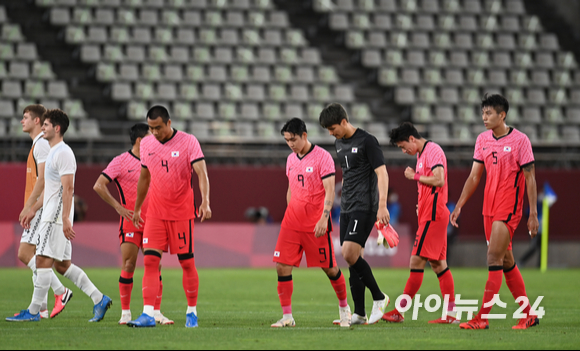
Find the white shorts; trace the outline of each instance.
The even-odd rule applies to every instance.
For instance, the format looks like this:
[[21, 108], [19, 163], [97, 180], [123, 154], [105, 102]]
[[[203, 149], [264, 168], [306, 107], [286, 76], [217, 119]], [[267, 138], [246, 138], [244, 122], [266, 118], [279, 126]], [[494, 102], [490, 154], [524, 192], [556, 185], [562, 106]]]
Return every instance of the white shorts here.
[[38, 235], [40, 227], [42, 214], [42, 208], [36, 212], [34, 217], [30, 223], [30, 229], [25, 229], [22, 235], [21, 243], [26, 243], [32, 245], [38, 245], [38, 241], [39, 237]]
[[36, 248], [36, 255], [48, 257], [58, 261], [67, 261], [72, 259], [72, 246], [70, 241], [64, 236], [63, 225], [51, 222], [41, 222], [39, 233], [39, 237], [38, 244]]

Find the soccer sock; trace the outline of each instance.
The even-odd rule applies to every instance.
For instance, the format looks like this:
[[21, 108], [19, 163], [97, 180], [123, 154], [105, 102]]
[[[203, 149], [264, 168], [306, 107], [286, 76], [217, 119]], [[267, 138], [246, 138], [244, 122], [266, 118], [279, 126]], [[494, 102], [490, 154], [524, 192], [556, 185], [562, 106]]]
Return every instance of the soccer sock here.
[[355, 307], [354, 313], [358, 315], [363, 317], [366, 315], [365, 306], [365, 286], [358, 275], [357, 271], [353, 267], [349, 267], [350, 276], [349, 280], [351, 292]]
[[64, 276], [69, 279], [80, 289], [93, 300], [93, 302], [95, 305], [102, 301], [103, 295], [96, 287], [91, 281], [83, 270], [77, 266], [72, 263], [69, 268], [65, 273]]
[[[408, 279], [404, 290], [404, 294], [409, 295], [413, 299], [420, 288], [422, 284], [424, 276], [424, 269], [411, 269], [410, 277]], [[401, 304], [402, 309], [407, 306], [407, 301], [402, 299]]]
[[37, 277], [34, 290], [32, 301], [28, 309], [31, 314], [35, 315], [39, 313], [41, 309], [41, 306], [45, 300], [47, 295], [50, 288], [50, 284], [51, 276], [52, 269], [48, 268], [42, 268], [37, 270]]
[[159, 265], [161, 258], [161, 254], [155, 251], [146, 251], [144, 254], [144, 272], [142, 292], [143, 292], [144, 312], [145, 313], [153, 318], [154, 305], [159, 291]]
[[133, 280], [134, 273], [127, 272], [122, 270], [119, 280], [119, 288], [122, 311], [123, 310], [125, 311], [130, 310], [130, 305], [133, 286], [134, 281]]
[[[527, 296], [524, 280], [518, 267], [514, 263], [514, 267], [510, 269], [504, 270], [504, 274], [506, 279], [506, 283], [508, 287], [512, 293], [514, 300], [522, 296]], [[528, 315], [529, 315], [530, 309], [530, 304], [521, 312]], [[524, 302], [520, 302], [521, 307]]]
[[278, 285], [277, 289], [280, 302], [284, 316], [288, 315], [292, 315], [292, 308], [291, 303], [292, 305], [293, 284], [292, 275], [288, 275], [290, 276], [278, 277]]
[[51, 270], [52, 272], [51, 276], [52, 276], [50, 285], [53, 291], [56, 296], [60, 296], [66, 292], [66, 289], [57, 276], [54, 272], [55, 271]]
[[440, 284], [440, 288], [443, 298], [447, 295], [449, 296], [449, 300], [448, 311], [452, 311], [455, 306], [455, 301], [454, 282], [452, 274], [449, 268], [446, 268], [445, 270], [437, 275]]
[[188, 306], [197, 306], [198, 295], [199, 281], [198, 273], [195, 264], [195, 259], [193, 253], [188, 255], [178, 255], [179, 261], [183, 270], [183, 277], [182, 281], [186, 296]]
[[481, 316], [488, 314], [491, 310], [493, 306], [487, 307], [483, 306], [493, 300], [494, 295], [498, 294], [502, 284], [503, 276], [503, 266], [490, 266], [488, 280], [486, 284], [485, 291], [483, 299], [482, 307], [477, 317], [484, 318]]
[[364, 285], [370, 290], [374, 301], [378, 301], [386, 298], [378, 286], [373, 274], [371, 268], [367, 262], [361, 255], [358, 260], [352, 267], [355, 269]]
[[339, 305], [342, 309], [343, 308], [348, 306], [347, 295], [346, 285], [344, 277], [339, 269], [339, 272], [336, 277], [330, 279], [331, 284], [334, 289], [336, 294], [339, 301]]
[[163, 283], [161, 273], [159, 276], [159, 282], [160, 286], [159, 287], [159, 291], [156, 298], [154, 310], [157, 312], [158, 311], [160, 311], [161, 301], [162, 301], [163, 289]]

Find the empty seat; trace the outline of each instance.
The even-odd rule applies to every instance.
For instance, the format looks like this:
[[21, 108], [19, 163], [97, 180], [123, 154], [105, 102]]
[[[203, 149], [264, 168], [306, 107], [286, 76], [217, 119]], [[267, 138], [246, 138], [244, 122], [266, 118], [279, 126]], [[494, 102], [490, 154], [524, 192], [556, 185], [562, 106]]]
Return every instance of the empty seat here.
[[38, 60], [38, 55], [36, 45], [32, 43], [19, 43], [18, 45], [17, 43], [16, 57], [21, 60], [29, 61], [33, 61]]
[[539, 107], [524, 107], [522, 116], [522, 121], [528, 124], [539, 124], [542, 122], [542, 118], [541, 111]]
[[441, 89], [441, 101], [445, 103], [453, 104], [457, 104], [459, 101], [459, 93], [457, 88], [445, 87]]
[[176, 99], [177, 97], [177, 89], [175, 85], [176, 84], [168, 83], [162, 83], [158, 85], [157, 90], [157, 98], [164, 100], [172, 101]]
[[346, 102], [350, 102], [354, 101], [355, 98], [353, 90], [351, 86], [347, 85], [336, 85], [334, 89], [334, 98], [338, 101], [345, 103]]
[[543, 50], [550, 50], [555, 51], [560, 49], [558, 40], [556, 35], [554, 34], [544, 34], [540, 35], [540, 45]]
[[532, 72], [532, 81], [535, 86], [537, 86], [546, 87], [550, 85], [550, 79], [549, 72], [547, 71], [540, 71], [536, 70]]
[[[43, 82], [30, 81], [26, 81], [25, 84], [25, 95], [30, 98], [34, 98], [39, 99], [43, 98], [46, 96], [46, 92], [45, 87]], [[3, 95], [6, 96], [6, 94]]]
[[347, 30], [349, 27], [349, 21], [348, 14], [346, 13], [332, 13], [330, 16], [329, 21], [329, 25], [331, 29], [336, 30]]
[[220, 85], [214, 84], [204, 84], [202, 90], [202, 95], [205, 100], [216, 101], [220, 100], [221, 98], [221, 90]]
[[200, 102], [196, 104], [196, 116], [205, 119], [214, 119], [215, 117], [215, 108], [213, 103], [201, 102]]
[[454, 124], [452, 127], [452, 133], [453, 139], [460, 142], [469, 143], [473, 142], [474, 139], [470, 130], [469, 126], [464, 124]]
[[557, 127], [556, 126], [548, 125], [542, 125], [540, 129], [541, 129], [541, 138], [544, 143], [554, 144], [555, 143], [560, 143], [561, 141], [560, 135]]
[[175, 119], [180, 120], [188, 120], [192, 118], [194, 114], [193, 109], [191, 103], [187, 102], [176, 102], [173, 106], [173, 112], [172, 114]]
[[[69, 9], [65, 8], [59, 8], [55, 7], [51, 9], [50, 14], [50, 22], [55, 25], [65, 25], [69, 24], [71, 20], [70, 15]], [[4, 19], [2, 22], [6, 21]]]
[[429, 106], [416, 105], [413, 107], [412, 114], [412, 119], [415, 124], [420, 123], [427, 123], [431, 121], [432, 119], [431, 110]]
[[[9, 117], [11, 118], [15, 116], [15, 113], [14, 104], [12, 100], [0, 100], [0, 117]], [[0, 123], [0, 134], [4, 132], [4, 124]]]
[[578, 126], [564, 126], [562, 130], [562, 137], [563, 141], [573, 144], [577, 145], [580, 144], [580, 130]]
[[[116, 101], [129, 101], [132, 97], [132, 92], [131, 85], [128, 83], [114, 82], [111, 88], [111, 98]], [[137, 115], [136, 113], [129, 113], [129, 117]], [[134, 112], [137, 107], [136, 105], [133, 106], [133, 112]], [[144, 116], [144, 114], [139, 114], [139, 116]], [[131, 111], [131, 109], [128, 110]]]
[[243, 103], [241, 107], [241, 116], [243, 119], [250, 120], [257, 120], [261, 117], [259, 109], [258, 104], [254, 103]]
[[435, 120], [439, 122], [450, 123], [454, 122], [455, 118], [454, 110], [453, 107], [449, 106], [444, 106], [440, 105], [435, 107]]
[[78, 131], [79, 137], [90, 139], [98, 139], [102, 137], [99, 127], [99, 122], [95, 119], [87, 119], [83, 120], [78, 120]]
[[552, 124], [560, 124], [564, 123], [564, 116], [560, 107], [546, 107], [544, 116], [545, 116], [544, 120], [549, 123]]
[[494, 84], [492, 85], [498, 86], [502, 86], [507, 84], [507, 75], [505, 71], [500, 69], [489, 70], [488, 80]]
[[304, 117], [304, 111], [302, 105], [303, 104], [291, 103], [287, 103], [289, 104], [285, 104], [283, 111], [285, 117], [288, 118], [298, 118], [303, 119]]
[[28, 63], [20, 62], [11, 62], [10, 65], [10, 69], [8, 73], [8, 77], [17, 79], [24, 80], [28, 79], [30, 75], [29, 65]]
[[447, 84], [454, 85], [463, 85], [464, 83], [464, 79], [462, 70], [458, 69], [449, 69], [445, 71], [445, 80]]
[[418, 69], [403, 69], [402, 71], [401, 78], [402, 82], [408, 85], [419, 85], [421, 81], [419, 71]]
[[415, 93], [413, 88], [399, 87], [397, 87], [395, 91], [395, 102], [402, 104], [407, 105], [415, 103]]
[[439, 125], [431, 124], [428, 128], [428, 137], [434, 141], [438, 143], [440, 143], [444, 144], [449, 142], [450, 140], [448, 127], [445, 125]]
[[233, 120], [237, 114], [236, 104], [235, 103], [227, 102], [220, 102], [218, 106], [218, 113], [220, 118], [222, 119], [229, 120]]

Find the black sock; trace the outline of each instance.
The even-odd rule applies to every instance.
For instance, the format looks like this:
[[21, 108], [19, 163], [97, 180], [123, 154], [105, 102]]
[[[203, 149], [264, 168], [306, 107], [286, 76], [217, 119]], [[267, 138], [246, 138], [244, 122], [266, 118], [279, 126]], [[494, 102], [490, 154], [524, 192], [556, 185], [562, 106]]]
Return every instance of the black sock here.
[[352, 267], [349, 268], [350, 274], [349, 278], [351, 293], [354, 303], [354, 313], [358, 315], [363, 317], [366, 315], [365, 306], [365, 286], [360, 279], [356, 270]]
[[374, 301], [381, 300], [385, 298], [376, 281], [374, 277], [371, 269], [367, 262], [360, 256], [358, 261], [351, 267], [355, 269], [363, 284], [371, 291]]

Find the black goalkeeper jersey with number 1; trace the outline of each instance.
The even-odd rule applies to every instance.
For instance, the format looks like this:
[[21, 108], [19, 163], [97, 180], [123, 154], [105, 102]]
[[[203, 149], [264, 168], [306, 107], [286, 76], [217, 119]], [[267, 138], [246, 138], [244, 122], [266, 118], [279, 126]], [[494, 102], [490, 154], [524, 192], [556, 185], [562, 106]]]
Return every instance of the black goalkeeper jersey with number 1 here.
[[385, 165], [383, 153], [377, 140], [374, 136], [361, 129], [357, 129], [354, 135], [348, 139], [337, 139], [335, 143], [338, 157], [343, 173], [343, 182], [341, 202], [341, 213], [362, 212], [366, 212], [377, 213], [379, 201], [378, 181], [375, 170], [381, 166]]

